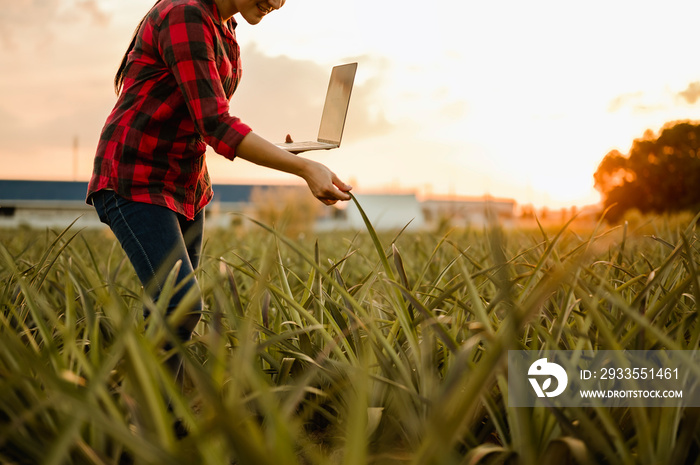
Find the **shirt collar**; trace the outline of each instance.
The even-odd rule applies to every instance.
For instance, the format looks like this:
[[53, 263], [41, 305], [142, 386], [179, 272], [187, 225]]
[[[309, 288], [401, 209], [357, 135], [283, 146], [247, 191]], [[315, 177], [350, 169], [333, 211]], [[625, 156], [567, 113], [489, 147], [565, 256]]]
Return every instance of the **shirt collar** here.
[[217, 24], [225, 27], [227, 26], [231, 28], [231, 30], [235, 30], [237, 26], [237, 23], [233, 16], [229, 20], [225, 21], [222, 20], [217, 4], [214, 0], [204, 0], [204, 3], [208, 5]]

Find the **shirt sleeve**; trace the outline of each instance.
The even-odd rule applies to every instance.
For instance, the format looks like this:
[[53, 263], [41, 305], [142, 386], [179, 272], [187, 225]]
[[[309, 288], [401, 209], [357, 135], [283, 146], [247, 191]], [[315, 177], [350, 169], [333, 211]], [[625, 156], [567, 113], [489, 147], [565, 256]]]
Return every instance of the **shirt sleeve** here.
[[220, 154], [230, 159], [234, 159], [236, 146], [252, 130], [238, 118], [229, 114], [229, 101], [225, 94], [218, 68], [214, 49], [215, 31], [216, 26], [209, 17], [204, 17], [203, 12], [195, 6], [184, 5], [171, 9], [157, 31], [156, 43], [166, 64], [172, 72], [183, 95], [196, 129], [207, 144]]

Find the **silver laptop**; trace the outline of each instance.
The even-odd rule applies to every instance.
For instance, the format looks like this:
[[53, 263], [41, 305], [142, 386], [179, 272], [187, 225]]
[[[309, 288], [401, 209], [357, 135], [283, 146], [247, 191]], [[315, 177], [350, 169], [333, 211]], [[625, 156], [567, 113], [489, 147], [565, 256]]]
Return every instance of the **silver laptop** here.
[[336, 148], [340, 146], [352, 89], [358, 63], [351, 63], [335, 66], [332, 71], [320, 124], [317, 141], [277, 143], [277, 146], [293, 153], [299, 153], [312, 150], [326, 150]]

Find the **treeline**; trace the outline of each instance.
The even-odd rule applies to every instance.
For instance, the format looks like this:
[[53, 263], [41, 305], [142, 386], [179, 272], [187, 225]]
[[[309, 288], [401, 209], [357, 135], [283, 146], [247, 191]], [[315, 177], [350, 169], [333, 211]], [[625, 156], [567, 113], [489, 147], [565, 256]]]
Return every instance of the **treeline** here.
[[625, 155], [616, 150], [609, 152], [603, 159], [594, 175], [596, 189], [602, 194], [604, 206], [607, 210], [606, 218], [611, 221], [617, 221], [629, 210], [635, 209], [643, 213], [664, 213], [686, 211], [697, 212], [700, 208], [700, 123], [684, 121], [665, 124], [657, 136], [650, 130], [646, 131], [643, 137], [635, 140], [629, 153]]

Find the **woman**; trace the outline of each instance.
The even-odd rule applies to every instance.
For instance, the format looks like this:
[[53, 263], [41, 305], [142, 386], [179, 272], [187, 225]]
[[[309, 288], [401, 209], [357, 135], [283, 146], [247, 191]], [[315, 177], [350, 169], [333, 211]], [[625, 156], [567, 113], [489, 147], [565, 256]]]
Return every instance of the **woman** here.
[[[232, 160], [237, 157], [274, 169], [298, 175], [306, 181], [312, 193], [325, 204], [331, 205], [340, 200], [349, 200], [350, 187], [323, 165], [291, 154], [262, 139], [239, 119], [229, 114], [229, 100], [237, 87], [241, 72], [233, 15], [239, 13], [249, 24], [257, 24], [266, 15], [284, 4], [286, 0], [159, 0], [141, 22], [114, 78], [118, 100], [102, 131], [87, 194], [87, 202], [95, 206], [101, 221], [109, 225], [125, 251], [147, 293], [157, 300], [168, 274], [179, 261], [178, 282], [183, 285], [168, 303], [168, 313], [176, 307], [189, 290], [199, 291], [192, 271], [197, 268], [201, 249], [205, 207], [213, 195], [205, 161], [205, 149], [208, 144], [218, 153]], [[200, 316], [202, 303], [200, 297], [176, 329], [178, 339], [188, 340]]]

